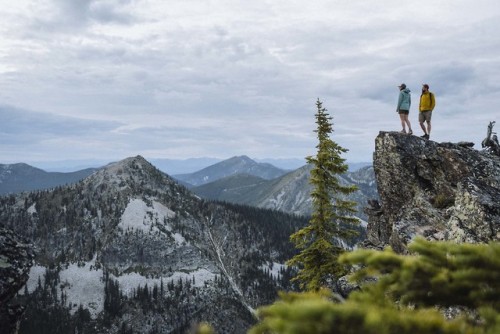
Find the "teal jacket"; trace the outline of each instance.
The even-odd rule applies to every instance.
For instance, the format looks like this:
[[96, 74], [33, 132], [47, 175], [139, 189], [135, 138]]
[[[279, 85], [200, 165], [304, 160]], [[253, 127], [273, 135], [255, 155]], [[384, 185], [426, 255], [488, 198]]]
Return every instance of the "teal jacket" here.
[[402, 90], [401, 89], [398, 100], [397, 111], [402, 110], [410, 110], [411, 102], [411, 97], [410, 90], [407, 88], [406, 88]]

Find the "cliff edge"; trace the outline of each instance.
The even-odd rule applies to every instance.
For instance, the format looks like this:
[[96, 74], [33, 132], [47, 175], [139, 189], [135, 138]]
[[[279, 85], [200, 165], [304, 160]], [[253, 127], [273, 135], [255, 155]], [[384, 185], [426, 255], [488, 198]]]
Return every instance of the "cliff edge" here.
[[500, 241], [500, 157], [486, 151], [479, 151], [472, 148], [475, 144], [466, 142], [456, 143], [441, 143], [395, 132], [380, 132], [375, 141], [375, 149], [373, 163], [380, 201], [371, 200], [365, 211], [369, 217], [366, 247], [381, 248], [389, 245], [398, 253], [405, 253], [407, 244], [415, 237], [420, 235], [429, 240], [454, 240], [458, 242], [487, 242], [493, 240]]

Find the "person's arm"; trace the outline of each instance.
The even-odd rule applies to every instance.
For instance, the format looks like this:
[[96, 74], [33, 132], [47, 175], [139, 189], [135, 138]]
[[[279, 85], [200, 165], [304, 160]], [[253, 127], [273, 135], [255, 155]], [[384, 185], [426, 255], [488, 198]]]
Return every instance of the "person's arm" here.
[[396, 110], [398, 113], [403, 99], [403, 95], [401, 91], [398, 98], [397, 108]]

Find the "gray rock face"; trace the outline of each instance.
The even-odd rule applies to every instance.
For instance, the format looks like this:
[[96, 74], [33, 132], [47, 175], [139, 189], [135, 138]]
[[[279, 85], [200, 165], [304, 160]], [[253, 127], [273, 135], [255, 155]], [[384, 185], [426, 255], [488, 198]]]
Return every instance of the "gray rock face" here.
[[484, 242], [500, 239], [500, 158], [492, 154], [472, 149], [471, 143], [439, 143], [393, 132], [380, 132], [376, 139], [376, 145], [373, 162], [380, 200], [380, 204], [375, 201], [370, 202], [365, 211], [369, 216], [367, 245], [374, 247], [392, 246], [394, 250], [404, 253], [407, 245], [417, 234], [431, 240], [453, 240], [461, 242]]
[[17, 305], [9, 305], [9, 302], [14, 296], [24, 285], [28, 279], [29, 270], [33, 262], [34, 254], [31, 246], [20, 241], [19, 237], [9, 230], [4, 228], [0, 228], [0, 328], [2, 333], [15, 333], [17, 330], [18, 322], [23, 312], [23, 308]]

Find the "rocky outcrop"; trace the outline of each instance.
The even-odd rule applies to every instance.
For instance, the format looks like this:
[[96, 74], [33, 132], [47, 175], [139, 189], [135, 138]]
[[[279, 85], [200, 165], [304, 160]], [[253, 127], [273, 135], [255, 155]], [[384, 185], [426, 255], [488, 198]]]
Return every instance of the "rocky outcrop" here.
[[9, 305], [9, 302], [14, 296], [24, 285], [28, 279], [29, 272], [34, 256], [31, 246], [20, 241], [18, 237], [10, 230], [0, 227], [0, 328], [2, 333], [16, 333], [19, 320], [24, 309], [18, 305]]
[[402, 253], [406, 252], [406, 245], [417, 235], [423, 236], [429, 240], [454, 240], [460, 242], [486, 242], [500, 239], [500, 157], [485, 151], [474, 150], [471, 143], [441, 143], [393, 132], [380, 132], [377, 137], [373, 164], [377, 182], [380, 201], [370, 201], [365, 211], [369, 217], [367, 239], [364, 246], [379, 248], [389, 245], [396, 251]]

